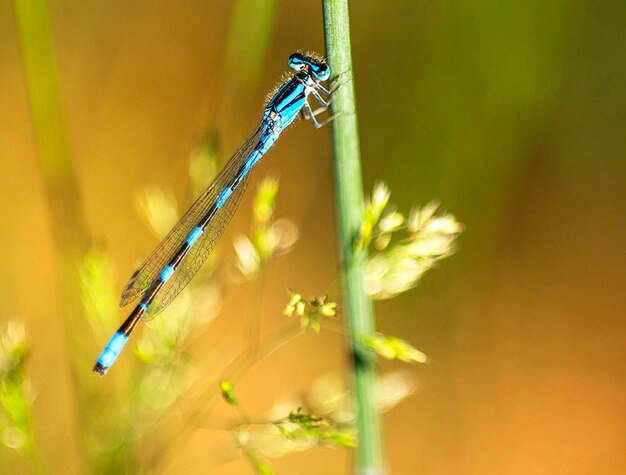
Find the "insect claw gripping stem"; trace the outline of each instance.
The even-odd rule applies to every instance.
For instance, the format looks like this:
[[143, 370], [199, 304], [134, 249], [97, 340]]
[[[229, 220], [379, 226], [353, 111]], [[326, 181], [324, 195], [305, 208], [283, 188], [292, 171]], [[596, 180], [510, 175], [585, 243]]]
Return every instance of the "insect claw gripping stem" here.
[[[331, 86], [329, 91], [329, 95], [332, 96], [342, 87], [350, 82], [351, 78], [349, 76], [351, 70], [347, 70], [335, 76], [331, 82]], [[348, 79], [344, 79], [347, 75]]]
[[[338, 79], [345, 77], [350, 71], [345, 71], [337, 76], [333, 84], [329, 90], [325, 88], [319, 83], [314, 85], [316, 90], [311, 91], [311, 95], [320, 103], [321, 107], [313, 110], [308, 102], [302, 107], [301, 114], [304, 119], [310, 121], [315, 128], [318, 129], [326, 125], [340, 115], [346, 112], [340, 112], [333, 114], [324, 120], [320, 122], [317, 121], [316, 116], [326, 111], [334, 100], [339, 89], [348, 83], [351, 79], [344, 80]], [[320, 94], [326, 95], [329, 98], [325, 99]]]
[[301, 114], [304, 120], [310, 121], [313, 126], [317, 129], [322, 128], [342, 113], [337, 113], [330, 116], [320, 122], [317, 121], [316, 116], [328, 110], [328, 107], [332, 101], [332, 97], [330, 100], [326, 102], [326, 106], [323, 106], [313, 111], [308, 103], [304, 104]]

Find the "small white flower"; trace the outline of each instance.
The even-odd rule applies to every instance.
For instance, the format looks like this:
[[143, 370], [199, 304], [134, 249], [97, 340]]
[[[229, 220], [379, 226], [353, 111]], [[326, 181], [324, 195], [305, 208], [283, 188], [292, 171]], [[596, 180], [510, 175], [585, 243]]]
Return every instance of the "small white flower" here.
[[237, 265], [242, 274], [248, 278], [254, 275], [259, 270], [260, 258], [254, 246], [248, 237], [244, 236], [238, 236], [233, 240], [233, 244], [237, 257]]

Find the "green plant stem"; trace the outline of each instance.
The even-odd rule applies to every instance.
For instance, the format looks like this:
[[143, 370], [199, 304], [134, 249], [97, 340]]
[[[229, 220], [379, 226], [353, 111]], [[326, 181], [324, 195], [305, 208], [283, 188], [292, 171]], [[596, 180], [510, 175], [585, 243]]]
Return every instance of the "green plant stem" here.
[[341, 75], [340, 81], [346, 82], [338, 91], [331, 107], [332, 114], [338, 114], [332, 124], [332, 141], [334, 160], [340, 253], [341, 254], [345, 310], [347, 314], [347, 326], [353, 359], [354, 394], [357, 413], [357, 428], [359, 439], [357, 454], [356, 472], [362, 474], [380, 474], [384, 472], [384, 462], [382, 442], [382, 425], [375, 403], [377, 379], [376, 357], [359, 342], [359, 335], [375, 333], [375, 324], [373, 306], [364, 286], [365, 265], [367, 258], [366, 250], [354, 248], [359, 234], [363, 207], [363, 193], [357, 120], [351, 55], [350, 32], [347, 0], [322, 0], [327, 59], [334, 77]]
[[[85, 327], [83, 320], [84, 314], [80, 291], [80, 269], [88, 244], [86, 228], [80, 206], [81, 200], [67, 136], [61, 98], [61, 89], [58, 77], [51, 29], [45, 0], [15, 0], [14, 4], [19, 38], [34, 131], [43, 183], [46, 193], [53, 239], [59, 255], [63, 313], [69, 351], [68, 357], [73, 358], [72, 373], [74, 382], [78, 387], [77, 395], [84, 394], [87, 383], [83, 374], [78, 368], [84, 369], [82, 346], [85, 340], [80, 329]], [[78, 420], [83, 443], [87, 443], [91, 408], [82, 397], [77, 397], [74, 406], [78, 408]]]

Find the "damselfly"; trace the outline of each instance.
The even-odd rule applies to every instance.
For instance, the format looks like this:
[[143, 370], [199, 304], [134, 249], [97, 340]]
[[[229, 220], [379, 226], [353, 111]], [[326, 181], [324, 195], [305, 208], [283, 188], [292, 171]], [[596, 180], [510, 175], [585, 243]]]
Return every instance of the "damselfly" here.
[[[267, 103], [259, 126], [225, 165], [214, 180], [152, 253], [132, 276], [121, 296], [120, 306], [124, 306], [140, 296], [140, 301], [110, 340], [100, 355], [93, 370], [103, 376], [119, 355], [130, 335], [142, 318], [155, 316], [168, 305], [189, 282], [203, 264], [223, 233], [237, 206], [246, 187], [250, 170], [268, 150], [287, 127], [300, 115], [318, 128], [324, 125], [316, 120], [317, 113], [326, 109], [332, 99], [331, 92], [320, 83], [330, 78], [330, 69], [324, 60], [298, 53], [289, 56], [288, 66], [296, 72], [282, 84]], [[322, 107], [314, 112], [307, 100], [311, 94]]]

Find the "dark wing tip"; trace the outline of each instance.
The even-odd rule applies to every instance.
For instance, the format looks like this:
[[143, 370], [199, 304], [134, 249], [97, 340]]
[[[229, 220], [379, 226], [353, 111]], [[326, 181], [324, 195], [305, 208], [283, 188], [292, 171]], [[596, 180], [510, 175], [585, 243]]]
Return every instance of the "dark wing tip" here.
[[120, 299], [119, 304], [120, 308], [125, 306], [136, 298], [138, 293], [139, 293], [140, 289], [134, 286], [135, 281], [131, 280], [122, 293]]
[[142, 290], [138, 284], [137, 279], [141, 269], [139, 269], [134, 272], [129, 280], [126, 285], [121, 295], [119, 303], [119, 307], [124, 307], [135, 299], [140, 291]]

